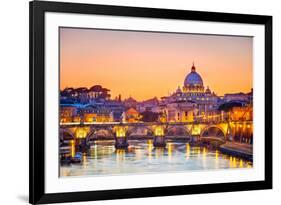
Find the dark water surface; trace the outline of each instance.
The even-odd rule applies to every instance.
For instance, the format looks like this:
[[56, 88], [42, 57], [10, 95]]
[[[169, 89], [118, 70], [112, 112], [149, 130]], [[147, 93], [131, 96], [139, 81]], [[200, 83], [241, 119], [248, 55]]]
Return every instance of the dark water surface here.
[[73, 164], [69, 166], [60, 166], [60, 176], [74, 176], [97, 175], [109, 175], [141, 173], [177, 172], [197, 170], [230, 169], [229, 168], [252, 168], [252, 163], [250, 162], [223, 154], [216, 150], [208, 150], [207, 148], [190, 146], [189, 143], [177, 141], [167, 141], [167, 145], [166, 148], [154, 148], [151, 140], [133, 140], [129, 141], [130, 146], [127, 151], [123, 150], [116, 150], [114, 147], [114, 140], [110, 140], [106, 141], [96, 141], [87, 154], [83, 154], [83, 160], [81, 164]]

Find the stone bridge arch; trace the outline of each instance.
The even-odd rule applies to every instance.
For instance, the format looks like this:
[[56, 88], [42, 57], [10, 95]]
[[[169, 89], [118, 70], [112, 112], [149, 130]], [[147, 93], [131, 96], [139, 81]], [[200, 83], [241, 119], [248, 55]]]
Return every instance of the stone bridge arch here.
[[200, 135], [200, 140], [209, 139], [210, 141], [213, 140], [217, 140], [225, 142], [227, 138], [227, 130], [223, 129], [220, 125], [209, 125], [205, 127], [204, 127], [201, 132]]
[[134, 133], [139, 129], [145, 129], [147, 131], [146, 136], [151, 136], [149, 135], [153, 136], [154, 132], [154, 131], [153, 127], [149, 126], [131, 126], [127, 129], [126, 134], [126, 136], [129, 137], [131, 137], [133, 133]]
[[175, 135], [184, 136], [191, 137], [192, 135], [191, 136], [191, 131], [189, 130], [187, 126], [181, 125], [171, 125], [173, 126], [168, 126], [165, 131], [165, 133], [167, 136], [171, 136], [171, 134]]
[[75, 139], [75, 135], [73, 131], [69, 129], [65, 128], [60, 128], [59, 131], [59, 139], [62, 140], [73, 140]]
[[100, 137], [99, 136], [105, 137], [103, 138], [109, 137], [107, 138], [112, 138], [114, 137], [114, 133], [112, 128], [111, 127], [109, 128], [100, 127], [100, 128], [95, 127], [91, 127], [89, 132], [87, 133], [86, 140], [88, 141], [92, 140], [96, 140]]

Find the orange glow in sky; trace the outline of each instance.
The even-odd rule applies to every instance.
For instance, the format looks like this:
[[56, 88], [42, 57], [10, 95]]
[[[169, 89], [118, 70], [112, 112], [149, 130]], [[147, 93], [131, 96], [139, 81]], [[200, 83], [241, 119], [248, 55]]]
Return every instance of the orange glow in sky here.
[[151, 98], [155, 96], [159, 98], [175, 91], [178, 86], [182, 86], [186, 75], [191, 71], [192, 62], [194, 61], [196, 67], [196, 71], [200, 74], [203, 80], [205, 88], [209, 86], [212, 91], [219, 95], [227, 93], [242, 92], [249, 92], [252, 87], [252, 52], [253, 46], [252, 37], [221, 36], [148, 32], [117, 31], [109, 30], [85, 29], [60, 28], [60, 90], [69, 87], [90, 87], [98, 84], [111, 90], [112, 99], [121, 93], [122, 99], [130, 96], [138, 100], [143, 100]]

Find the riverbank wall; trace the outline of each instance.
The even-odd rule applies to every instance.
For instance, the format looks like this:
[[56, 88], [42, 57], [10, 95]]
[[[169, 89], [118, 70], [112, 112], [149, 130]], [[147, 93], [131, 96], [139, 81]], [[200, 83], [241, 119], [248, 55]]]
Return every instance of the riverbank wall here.
[[219, 151], [225, 154], [240, 158], [250, 161], [253, 161], [253, 157], [252, 150], [248, 149], [249, 150], [242, 149], [236, 146], [232, 146], [231, 144], [225, 144], [227, 145], [222, 145], [219, 147]]

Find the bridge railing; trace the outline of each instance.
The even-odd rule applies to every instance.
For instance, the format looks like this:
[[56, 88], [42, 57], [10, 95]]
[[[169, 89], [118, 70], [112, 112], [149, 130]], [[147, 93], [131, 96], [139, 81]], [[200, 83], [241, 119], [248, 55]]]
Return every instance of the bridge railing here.
[[61, 122], [60, 125], [63, 126], [69, 126], [88, 125], [181, 125], [206, 124], [210, 124], [229, 123], [243, 123], [247, 122], [248, 123], [252, 123], [252, 121], [250, 120], [239, 121], [227, 120], [195, 120], [197, 121], [189, 122]]

